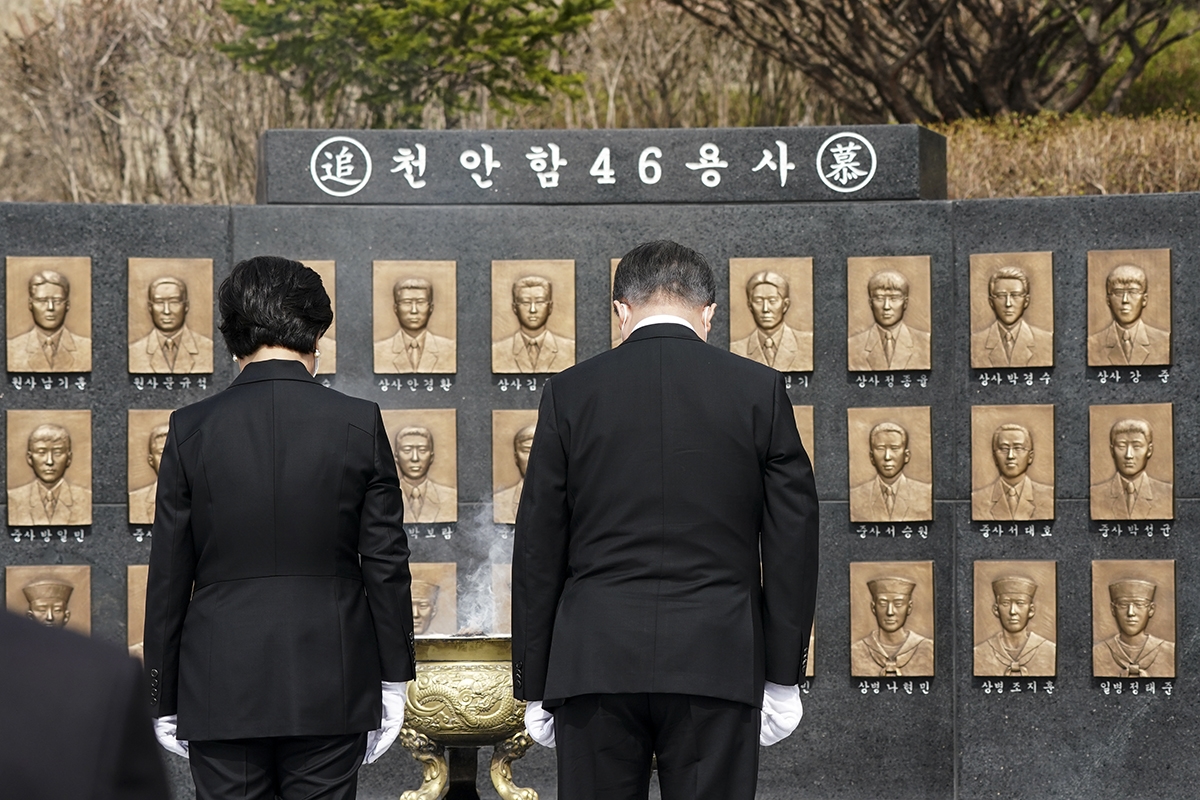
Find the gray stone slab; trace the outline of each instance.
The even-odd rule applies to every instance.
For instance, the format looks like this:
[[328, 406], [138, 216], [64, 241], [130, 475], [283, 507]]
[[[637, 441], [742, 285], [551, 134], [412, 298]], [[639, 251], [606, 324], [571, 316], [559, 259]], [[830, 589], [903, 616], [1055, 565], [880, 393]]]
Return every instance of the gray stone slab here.
[[[1196, 429], [1195, 404], [1181, 401], [1192, 396], [1190, 387], [1200, 363], [1195, 344], [1195, 309], [1200, 301], [1194, 267], [1200, 257], [1200, 240], [1196, 224], [1200, 194], [1027, 199], [1016, 201], [975, 201], [954, 203], [956, 270], [964, 285], [955, 307], [966, 310], [968, 301], [965, 282], [971, 253], [1053, 251], [1055, 310], [1055, 368], [1036, 371], [1038, 386], [981, 385], [978, 372], [973, 370], [967, 396], [969, 404], [1048, 403], [1056, 404], [1057, 468], [1056, 490], [1060, 498], [1086, 498], [1088, 494], [1087, 442], [1088, 406], [1094, 404], [1156, 403], [1174, 401], [1176, 497], [1196, 497], [1200, 487], [1200, 455], [1182, 432]], [[1172, 254], [1171, 300], [1174, 332], [1169, 376], [1164, 384], [1160, 367], [1143, 369], [1135, 384], [1130, 368], [1123, 369], [1122, 382], [1100, 381], [1097, 370], [1087, 368], [1087, 255], [1089, 250], [1148, 249], [1169, 248]], [[970, 321], [965, 314], [953, 320], [959, 349], [954, 361], [963, 368], [969, 366]], [[969, 474], [969, 445], [960, 468]], [[1047, 371], [1052, 379], [1048, 386], [1039, 377]]]
[[[261, 253], [337, 261], [338, 373], [329, 380], [335, 388], [396, 408], [457, 408], [460, 519], [447, 536], [427, 526], [410, 530], [414, 561], [457, 561], [462, 595], [484, 565], [509, 559], [511, 528], [491, 524], [491, 409], [535, 408], [543, 380], [517, 390], [490, 372], [490, 266], [493, 259], [574, 258], [578, 357], [601, 353], [610, 342], [609, 260], [648, 238], [674, 238], [705, 252], [717, 271], [719, 311], [710, 342], [728, 347], [730, 294], [729, 258], [809, 255], [814, 258], [815, 369], [792, 377], [792, 402], [815, 406], [815, 453], [822, 504], [822, 573], [817, 618], [816, 677], [807, 689], [805, 719], [795, 737], [763, 752], [759, 797], [1006, 797], [1185, 796], [1200, 776], [1189, 755], [1200, 706], [1191, 696], [1185, 670], [1200, 632], [1190, 615], [1196, 555], [1191, 535], [1200, 513], [1200, 468], [1195, 451], [1196, 289], [1190, 279], [1200, 248], [1195, 220], [1199, 195], [1180, 195], [947, 202], [730, 203], [544, 204], [409, 206], [263, 206], [234, 208], [0, 205], [0, 255], [87, 255], [93, 258], [95, 368], [85, 389], [14, 389], [7, 373], [0, 394], [3, 408], [89, 408], [94, 413], [96, 521], [82, 542], [0, 540], [0, 564], [87, 564], [92, 567], [93, 636], [126, 642], [125, 565], [147, 562], [150, 541], [136, 542], [125, 519], [125, 417], [127, 408], [163, 408], [195, 401], [229, 384], [235, 371], [218, 340], [215, 373], [205, 389], [136, 388], [126, 371], [128, 257], [212, 257], [218, 284], [236, 260]], [[1183, 677], [1171, 697], [1104, 694], [1090, 675], [1090, 560], [1098, 558], [1175, 558], [1179, 585], [1178, 659]], [[978, 559], [1058, 560], [1060, 674], [1052, 696], [986, 694], [971, 674], [972, 563]], [[863, 692], [848, 675], [848, 563], [855, 561], [924, 559], [936, 562], [937, 671], [928, 696]], [[1088, 409], [1092, 404], [1174, 402], [1176, 515], [1170, 539], [1103, 535], [1088, 517]], [[1117, 383], [1086, 367], [1086, 266], [1088, 249], [1171, 248], [1174, 361], [1165, 384], [1157, 373]], [[927, 538], [860, 534], [848, 519], [847, 407], [926, 405], [932, 407], [936, 510]], [[970, 409], [973, 404], [1054, 404], [1058, 518], [1033, 536], [984, 534], [970, 518]], [[371, 270], [374, 259], [457, 260], [459, 365], [448, 389], [381, 385], [372, 365]], [[997, 384], [969, 367], [969, 254], [1035, 250], [1054, 251], [1056, 366], [1026, 386], [1024, 375]], [[847, 257], [925, 254], [931, 256], [933, 370], [909, 373], [859, 375], [847, 371]], [[398, 749], [361, 774], [363, 798], [390, 797], [420, 781], [417, 763]], [[539, 747], [514, 767], [518, 781], [554, 798], [554, 754]], [[181, 761], [170, 765], [179, 797], [192, 790]], [[481, 792], [489, 798], [485, 754], [480, 757]]]
[[[789, 205], [601, 207], [582, 213], [571, 207], [326, 208], [248, 207], [234, 209], [234, 261], [259, 253], [284, 253], [302, 258], [337, 260], [339, 374], [331, 381], [337, 389], [376, 400], [385, 408], [459, 408], [459, 499], [484, 502], [491, 498], [490, 415], [491, 408], [536, 408], [536, 392], [502, 390], [490, 367], [490, 279], [492, 259], [570, 258], [575, 260], [577, 357], [583, 359], [610, 347], [609, 263], [640, 241], [670, 237], [696, 247], [709, 258], [717, 274], [719, 312], [709, 341], [728, 347], [728, 260], [732, 257], [814, 256], [815, 309], [821, 322], [815, 334], [815, 368], [804, 387], [797, 376], [791, 395], [795, 403], [816, 405], [819, 488], [823, 497], [846, 498], [846, 406], [927, 405], [953, 391], [953, 333], [948, 316], [934, 312], [933, 372], [896, 373], [893, 386], [864, 384], [846, 370], [846, 257], [865, 255], [931, 255], [934, 297], [951, 297], [955, 290], [948, 203], [851, 203], [833, 207]], [[458, 262], [458, 371], [451, 391], [382, 391], [370, 364], [372, 318], [358, 310], [370, 309], [372, 261], [446, 259]], [[953, 481], [955, 462], [939, 455], [951, 446], [951, 428], [934, 424], [939, 453], [934, 466]]]
[[[88, 388], [80, 391], [73, 375], [69, 388], [61, 388], [58, 380], [48, 391], [39, 375], [34, 388], [15, 389], [10, 372], [0, 392], [6, 409], [91, 409], [94, 441], [93, 491], [96, 504], [124, 504], [126, 496], [126, 411], [130, 408], [172, 408], [199, 400], [233, 378], [233, 364], [226, 358], [216, 358], [216, 375], [206, 377], [207, 390], [198, 388], [198, 375], [192, 388], [135, 389], [128, 371], [128, 258], [180, 257], [213, 259], [215, 271], [227, 270], [229, 208], [217, 207], [70, 205], [66, 204], [0, 204], [0, 240], [5, 248], [1, 256], [89, 256], [91, 260], [93, 371], [83, 375]], [[6, 479], [4, 464], [0, 462], [0, 480]]]
[[[953, 506], [939, 501], [929, 539], [861, 538], [845, 533], [849, 525], [847, 504], [839, 501], [822, 502], [821, 574], [818, 595], [815, 674], [808, 692], [802, 696], [806, 714], [797, 732], [784, 742], [761, 751], [759, 797], [780, 798], [807, 796], [835, 799], [883, 797], [909, 799], [951, 797], [954, 791], [953, 706], [954, 688], [949, 676], [954, 675]], [[937, 676], [932, 679], [911, 678], [894, 681], [867, 679], [866, 694], [862, 688], [864, 679], [850, 677], [849, 563], [865, 561], [922, 561], [934, 561], [935, 603], [935, 665]], [[927, 680], [928, 695], [920, 687]], [[904, 686], [911, 681], [912, 695]]]
[[[957, 726], [958, 798], [1031, 797], [1184, 797], [1193, 794], [1198, 772], [1184, 754], [1200, 723], [1200, 709], [1192, 698], [1187, 665], [1200, 637], [1199, 621], [1187, 611], [1195, 605], [1200, 588], [1191, 580], [1197, 553], [1196, 540], [1186, 532], [1195, 529], [1200, 503], [1188, 499], [1177, 504], [1175, 525], [1184, 532], [1170, 537], [1103, 537], [1089, 532], [1087, 500], [1060, 500], [1053, 538], [988, 537], [969, 532], [969, 504], [959, 504], [960, 531], [956, 582]], [[1157, 680], [1154, 695], [1143, 690], [1148, 680], [1142, 679], [1137, 696], [1131, 693], [1128, 679], [1121, 695], [1101, 690], [1102, 679], [1092, 678], [1091, 560], [1096, 559], [1175, 559], [1177, 580], [1177, 681]], [[973, 564], [977, 560], [1057, 560], [1057, 673], [1053, 694], [1046, 694], [1046, 679], [1039, 679], [1040, 692], [1029, 692], [1028, 680], [1019, 681], [1024, 691], [1014, 695], [1010, 679], [1003, 694], [983, 690], [984, 679], [972, 677]]]
[[564, 204], [784, 202], [837, 202], [845, 200], [945, 199], [946, 195], [945, 139], [915, 125], [721, 129], [499, 131], [319, 130], [270, 130], [260, 138], [257, 202], [269, 204]]

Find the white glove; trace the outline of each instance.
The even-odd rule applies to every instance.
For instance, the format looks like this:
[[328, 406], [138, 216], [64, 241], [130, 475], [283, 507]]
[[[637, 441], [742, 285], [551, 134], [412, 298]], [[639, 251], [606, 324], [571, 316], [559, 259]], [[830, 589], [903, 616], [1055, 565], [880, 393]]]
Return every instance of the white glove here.
[[404, 719], [407, 694], [406, 690], [407, 682], [393, 682], [384, 681], [380, 684], [382, 688], [382, 712], [381, 727], [368, 733], [367, 745], [363, 763], [370, 764], [379, 759], [392, 745], [399, 735]]
[[185, 759], [189, 757], [189, 749], [188, 742], [178, 740], [176, 736], [177, 728], [177, 715], [170, 715], [152, 720], [156, 738], [163, 748]]
[[764, 688], [759, 741], [762, 746], [770, 746], [789, 736], [799, 725], [803, 712], [798, 685], [787, 686], [766, 682]]
[[544, 709], [542, 701], [529, 701], [526, 707], [524, 716], [526, 729], [534, 741], [548, 748], [554, 748], [556, 744], [554, 722], [554, 716], [552, 712]]

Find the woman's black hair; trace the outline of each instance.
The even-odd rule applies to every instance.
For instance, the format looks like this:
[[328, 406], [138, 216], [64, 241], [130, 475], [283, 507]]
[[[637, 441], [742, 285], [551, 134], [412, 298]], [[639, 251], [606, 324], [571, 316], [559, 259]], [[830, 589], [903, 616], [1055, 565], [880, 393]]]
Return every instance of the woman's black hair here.
[[275, 256], [257, 256], [238, 263], [220, 285], [218, 299], [221, 322], [219, 328], [231, 354], [242, 359], [264, 346], [277, 346], [303, 353], [312, 353], [318, 340], [332, 324], [333, 316], [330, 300], [317, 273], [299, 262]]

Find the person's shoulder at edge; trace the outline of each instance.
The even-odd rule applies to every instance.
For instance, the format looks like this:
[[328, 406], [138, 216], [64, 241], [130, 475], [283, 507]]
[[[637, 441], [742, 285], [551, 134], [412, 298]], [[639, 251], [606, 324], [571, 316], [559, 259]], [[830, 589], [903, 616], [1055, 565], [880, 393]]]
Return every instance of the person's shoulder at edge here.
[[81, 671], [94, 673], [99, 665], [111, 669], [112, 674], [119, 674], [127, 668], [129, 660], [128, 650], [101, 640], [88, 637], [75, 632], [49, 628], [32, 623], [12, 613], [0, 610], [0, 639], [15, 657], [19, 661], [42, 659], [62, 665], [72, 664]]

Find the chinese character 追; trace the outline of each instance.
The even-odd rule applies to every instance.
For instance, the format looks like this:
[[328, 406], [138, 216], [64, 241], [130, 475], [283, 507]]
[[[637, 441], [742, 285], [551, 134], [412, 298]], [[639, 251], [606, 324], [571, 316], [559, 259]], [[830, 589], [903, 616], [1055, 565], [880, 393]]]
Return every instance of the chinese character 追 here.
[[779, 164], [775, 162], [773, 153], [767, 149], [762, 149], [763, 157], [759, 164], [751, 170], [756, 173], [764, 168], [779, 172], [781, 188], [786, 185], [787, 173], [795, 169], [795, 164], [788, 161], [787, 144], [777, 139], [775, 143], [779, 150]]
[[[466, 150], [460, 156], [460, 165], [465, 169], [472, 171], [472, 177], [477, 185], [481, 188], [490, 188], [494, 182], [489, 178], [493, 170], [501, 167], [500, 163], [493, 158], [493, 148], [487, 144], [482, 144], [483, 156], [474, 150]], [[484, 167], [484, 177], [473, 171], [481, 167]]]
[[391, 158], [397, 164], [390, 173], [403, 173], [404, 177], [410, 186], [417, 189], [424, 187], [427, 183], [422, 179], [426, 165], [426, 148], [420, 144], [415, 144], [415, 154], [412, 148], [401, 147], [397, 148], [397, 154]]
[[321, 163], [322, 171], [320, 181], [334, 181], [347, 186], [356, 186], [361, 180], [350, 179], [354, 171], [353, 158], [354, 154], [344, 144], [342, 149], [335, 155], [329, 151], [324, 152], [327, 161]]
[[692, 171], [701, 170], [701, 182], [708, 188], [716, 187], [721, 182], [721, 174], [718, 170], [728, 168], [728, 162], [721, 160], [718, 146], [712, 143], [705, 143], [699, 148], [700, 162], [688, 162], [684, 165]]
[[566, 159], [561, 158], [559, 145], [550, 142], [548, 146], [549, 150], [540, 146], [531, 146], [530, 152], [524, 155], [530, 162], [530, 167], [537, 175], [541, 189], [558, 187], [559, 179], [559, 168], [568, 164]]
[[[313, 152], [310, 162], [310, 173], [313, 180], [322, 191], [332, 196], [343, 197], [355, 194], [364, 187], [370, 178], [372, 170], [371, 158], [365, 147], [355, 139], [343, 136], [336, 136], [323, 141]], [[357, 164], [361, 156], [361, 169]]]

